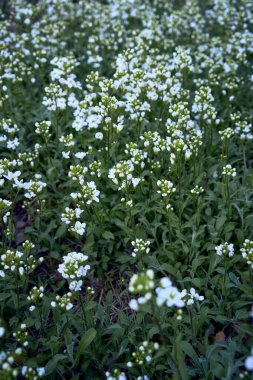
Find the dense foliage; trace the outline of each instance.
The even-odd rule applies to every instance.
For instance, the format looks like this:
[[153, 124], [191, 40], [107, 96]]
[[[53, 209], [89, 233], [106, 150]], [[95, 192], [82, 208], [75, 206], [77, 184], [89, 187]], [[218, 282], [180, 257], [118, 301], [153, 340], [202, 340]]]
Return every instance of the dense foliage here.
[[211, 380], [250, 379], [253, 368], [252, 298], [253, 294], [253, 172], [252, 168], [253, 4], [250, 0], [75, 0], [0, 1], [0, 220], [0, 379], [88, 379], [97, 380], [206, 379]]

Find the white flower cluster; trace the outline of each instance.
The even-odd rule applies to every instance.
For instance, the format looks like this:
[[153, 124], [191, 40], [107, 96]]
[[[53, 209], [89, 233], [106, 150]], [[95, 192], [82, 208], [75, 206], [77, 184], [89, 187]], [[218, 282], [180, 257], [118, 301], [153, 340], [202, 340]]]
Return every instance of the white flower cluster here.
[[165, 304], [169, 307], [175, 306], [180, 308], [184, 306], [185, 304], [184, 300], [183, 299], [185, 295], [184, 292], [180, 292], [176, 287], [172, 285], [172, 282], [167, 278], [165, 277], [160, 280], [160, 287], [156, 287], [156, 293], [157, 295], [156, 302], [158, 306], [163, 306], [161, 305]]
[[[81, 220], [81, 214], [86, 210], [87, 212], [87, 206], [96, 204], [100, 202], [100, 192], [97, 188], [95, 181], [90, 181], [86, 182], [84, 177], [88, 170], [88, 168], [79, 164], [77, 165], [71, 165], [68, 175], [73, 181], [77, 182], [78, 190], [69, 194], [73, 201], [74, 200], [76, 207], [72, 209], [73, 208], [67, 207], [65, 209], [65, 213], [62, 213], [61, 220], [69, 226], [68, 230], [73, 232], [81, 236], [85, 233], [86, 226], [85, 222]], [[101, 165], [94, 165], [95, 166], [90, 165], [89, 169], [92, 170], [92, 174], [95, 174], [94, 171], [97, 167], [97, 177], [100, 177], [99, 169]]]
[[93, 202], [99, 203], [99, 198], [100, 192], [101, 191], [97, 190], [96, 185], [94, 181], [90, 181], [85, 184], [82, 184], [80, 190], [80, 192], [76, 193], [72, 193], [70, 194], [73, 199], [77, 202], [77, 205], [79, 205], [84, 202], [88, 205], [89, 205]]
[[148, 150], [152, 149], [153, 153], [158, 154], [159, 152], [170, 151], [170, 147], [171, 139], [168, 137], [165, 139], [161, 137], [157, 131], [153, 132], [149, 131], [148, 132], [144, 132], [144, 134], [140, 136], [140, 138], [144, 143], [144, 147]]
[[47, 87], [45, 89], [46, 96], [43, 97], [43, 103], [50, 111], [65, 110], [68, 106], [74, 108], [78, 107], [78, 102], [76, 96], [75, 91], [82, 89], [81, 83], [77, 81], [76, 76], [73, 72], [80, 64], [74, 56], [68, 56], [66, 57], [54, 57], [50, 62], [54, 67], [50, 74], [51, 79], [52, 83]]
[[27, 296], [28, 301], [36, 303], [35, 304], [35, 305], [31, 305], [29, 308], [30, 311], [34, 311], [39, 301], [43, 298], [44, 294], [44, 288], [45, 287], [41, 286], [39, 288], [35, 286], [30, 291], [28, 297]]
[[48, 110], [52, 111], [61, 110], [65, 110], [66, 108], [66, 103], [67, 91], [62, 89], [60, 85], [52, 84], [49, 85], [49, 86], [45, 88], [46, 97], [45, 95], [43, 98], [43, 105], [47, 107]]
[[26, 378], [24, 379], [33, 380], [37, 380], [45, 376], [45, 368], [43, 367], [34, 368], [26, 366], [23, 366], [21, 370], [21, 374]]
[[84, 265], [84, 262], [89, 258], [83, 254], [79, 252], [70, 252], [68, 255], [63, 257], [63, 263], [59, 265], [58, 270], [58, 271], [62, 276], [64, 278], [68, 280], [69, 284], [69, 289], [72, 291], [80, 291], [83, 284], [83, 282], [82, 278], [85, 277], [90, 267], [89, 265]]
[[251, 241], [248, 239], [246, 239], [243, 244], [243, 248], [240, 249], [242, 256], [246, 261], [248, 265], [250, 265], [253, 270], [253, 241]]
[[55, 299], [55, 301], [51, 301], [51, 307], [54, 308], [58, 307], [62, 309], [67, 311], [71, 309], [72, 309], [73, 305], [72, 301], [71, 303], [72, 297], [73, 297], [71, 292], [67, 292], [69, 293], [65, 294], [62, 296], [57, 295]]
[[56, 57], [52, 59], [50, 63], [54, 66], [54, 69], [51, 71], [50, 76], [53, 82], [54, 81], [58, 81], [61, 85], [65, 85], [69, 88], [74, 88], [72, 87], [81, 88], [81, 84], [80, 83], [75, 81], [76, 77], [76, 75], [72, 72], [81, 64], [72, 56], [68, 56], [66, 57]]
[[[23, 256], [23, 253], [19, 251], [17, 251], [7, 250], [5, 254], [1, 255], [1, 266], [2, 264], [4, 270], [10, 270], [13, 272], [17, 270], [18, 270], [21, 275], [25, 274], [24, 273], [24, 266], [23, 268], [24, 261], [22, 260]], [[3, 275], [4, 277], [4, 273], [2, 270]]]
[[[72, 133], [71, 133], [67, 135], [61, 136], [59, 140], [63, 143], [65, 147], [70, 148], [74, 146], [75, 144], [74, 137]], [[84, 154], [85, 156], [85, 153]]]
[[229, 164], [227, 164], [227, 165], [223, 167], [222, 174], [223, 175], [229, 177], [235, 177], [236, 175], [236, 169], [234, 168]]
[[[69, 149], [66, 151], [62, 151], [62, 154], [63, 158], [68, 159], [70, 158], [70, 154], [71, 154], [75, 145], [75, 141], [74, 136], [71, 132], [70, 134], [62, 135], [59, 139], [59, 141], [63, 144], [66, 149]], [[79, 159], [83, 159], [86, 155], [86, 153], [84, 152], [76, 152], [78, 153], [74, 153], [74, 157]]]
[[14, 150], [18, 147], [20, 143], [17, 137], [16, 138], [16, 134], [19, 130], [18, 126], [15, 123], [14, 125], [11, 119], [2, 119], [0, 122], [0, 145], [4, 144], [7, 148], [7, 149]]
[[3, 222], [6, 224], [10, 215], [10, 211], [9, 211], [12, 205], [12, 202], [4, 199], [0, 198], [0, 217], [2, 217]]
[[142, 366], [145, 363], [149, 364], [152, 360], [152, 357], [157, 350], [159, 349], [159, 345], [157, 342], [153, 342], [143, 341], [136, 351], [133, 352], [132, 355], [133, 360], [128, 362], [127, 365], [130, 368], [135, 364]]
[[161, 194], [162, 197], [170, 197], [170, 195], [176, 191], [176, 189], [171, 181], [170, 181], [163, 179], [157, 181], [157, 185], [159, 189], [158, 191], [157, 189], [157, 193]]
[[82, 185], [85, 181], [84, 176], [87, 172], [88, 171], [87, 167], [84, 167], [80, 165], [71, 165], [70, 168], [70, 172], [69, 170], [68, 175], [72, 180], [77, 181], [78, 181], [78, 183]]
[[132, 299], [129, 303], [130, 308], [136, 311], [138, 310], [140, 305], [147, 303], [152, 297], [152, 290], [153, 290], [155, 286], [154, 277], [154, 271], [152, 270], [147, 270], [146, 273], [142, 273], [139, 275], [135, 274], [131, 277], [129, 285], [129, 291], [132, 293], [136, 294], [140, 294], [143, 296], [136, 298], [138, 299]]
[[17, 363], [20, 358], [21, 358], [22, 354], [22, 350], [21, 348], [17, 348], [14, 352], [7, 352], [1, 351], [0, 354], [0, 368], [2, 377], [8, 379], [15, 379], [18, 377], [19, 371], [17, 367]]
[[24, 180], [19, 178], [21, 174], [21, 171], [10, 172], [9, 170], [6, 172], [3, 171], [3, 174], [0, 170], [0, 177], [1, 173], [3, 177], [2, 182], [0, 179], [0, 185], [3, 185], [6, 178], [11, 183], [13, 188], [23, 189], [24, 191], [24, 196], [29, 199], [31, 199], [38, 196], [43, 190], [47, 185], [46, 183], [40, 180], [41, 179], [41, 175], [40, 174], [36, 174], [34, 175], [34, 179], [29, 181], [30, 182], [24, 182]]
[[[174, 307], [181, 308], [187, 305], [193, 305], [197, 301], [203, 301], [205, 297], [199, 295], [194, 288], [191, 288], [189, 292], [186, 288], [185, 290], [179, 292], [178, 288], [174, 286], [169, 278], [163, 277], [159, 282], [159, 286], [155, 286], [154, 274], [153, 270], [149, 270], [145, 273], [141, 273], [140, 275], [133, 275], [130, 281], [129, 287], [129, 291], [135, 294], [139, 294], [142, 296], [136, 299], [132, 299], [129, 304], [130, 308], [136, 311], [138, 311], [141, 305], [146, 303], [154, 297], [156, 303], [158, 307], [165, 305], [168, 307]], [[177, 315], [177, 319], [182, 319], [181, 312]], [[156, 290], [154, 295], [153, 290]]]
[[33, 181], [32, 179], [32, 181], [25, 183], [24, 182], [22, 186], [26, 191], [24, 194], [25, 197], [29, 199], [31, 199], [38, 196], [43, 190], [47, 185], [45, 182], [39, 180]]
[[[247, 120], [240, 120], [240, 116], [239, 114], [237, 118], [235, 115], [235, 133], [239, 135], [240, 139], [245, 141], [253, 139], [252, 126], [252, 124]], [[233, 118], [232, 120], [234, 121]]]
[[102, 162], [100, 161], [94, 161], [89, 165], [90, 175], [98, 178], [102, 177], [101, 176], [101, 172]]
[[0, 198], [0, 213], [2, 214], [11, 207], [12, 203], [13, 202]]
[[117, 186], [119, 190], [124, 190], [128, 191], [129, 187], [133, 186], [134, 188], [138, 186], [140, 179], [133, 176], [134, 168], [134, 166], [131, 160], [126, 160], [128, 161], [123, 161], [118, 163], [112, 168], [109, 171], [108, 178], [110, 178]]
[[145, 241], [143, 239], [139, 238], [138, 240], [138, 238], [131, 242], [131, 243], [134, 248], [132, 254], [133, 257], [137, 257], [135, 256], [139, 253], [147, 253], [147, 255], [150, 251], [150, 247], [149, 247], [151, 243], [149, 240]]
[[204, 296], [200, 296], [196, 291], [194, 288], [191, 288], [189, 293], [185, 288], [182, 292], [183, 298], [183, 299], [187, 306], [192, 305], [197, 301], [202, 301], [204, 300]]
[[219, 256], [227, 257], [232, 257], [234, 254], [234, 246], [231, 242], [230, 244], [226, 242], [224, 244], [220, 244], [220, 245], [215, 247], [216, 253]]
[[27, 338], [28, 336], [27, 327], [25, 323], [23, 323], [20, 325], [20, 329], [13, 333], [13, 337], [20, 343], [25, 347], [29, 346], [28, 345], [28, 341]]
[[106, 380], [127, 380], [127, 378], [124, 372], [119, 371], [121, 370], [115, 369], [111, 372], [107, 371], [105, 374], [106, 378]]
[[229, 140], [233, 137], [235, 133], [233, 129], [231, 128], [226, 128], [225, 130], [219, 131], [219, 133], [221, 137], [221, 141], [228, 140]]
[[65, 213], [62, 214], [61, 219], [65, 224], [69, 225], [69, 231], [71, 231], [77, 233], [77, 234], [82, 236], [85, 232], [86, 224], [87, 223], [81, 222], [78, 220], [83, 212], [83, 210], [82, 209], [78, 207], [74, 209], [71, 209], [68, 207], [65, 208]]
[[130, 160], [134, 165], [136, 169], [138, 167], [142, 169], [145, 167], [145, 159], [147, 158], [148, 154], [148, 153], [139, 149], [136, 143], [130, 143], [128, 144], [127, 144], [125, 149], [125, 153], [130, 155], [131, 156]]
[[78, 192], [74, 192], [69, 195], [76, 201], [78, 207], [81, 207], [81, 205], [89, 205], [93, 203], [94, 202], [99, 204], [99, 200], [100, 192], [97, 188], [95, 182], [93, 181], [86, 182], [84, 178], [85, 173], [87, 173], [88, 169], [87, 167], [84, 167], [80, 165], [74, 165], [76, 166], [71, 165], [70, 168], [70, 172], [69, 170], [68, 176], [78, 183], [79, 187]]
[[[212, 104], [214, 101], [214, 97], [212, 96], [210, 87], [206, 87], [202, 86], [196, 93], [193, 106], [192, 107], [192, 111], [196, 114], [196, 118], [203, 123], [205, 123], [209, 125], [212, 123], [218, 124], [219, 120], [218, 118], [217, 120], [217, 113], [215, 109]], [[200, 126], [203, 127], [203, 125]]]
[[48, 140], [49, 139], [51, 135], [50, 133], [51, 121], [45, 120], [44, 121], [38, 122], [35, 123], [35, 128], [36, 126], [35, 132], [36, 134], [41, 135], [44, 139]]
[[20, 276], [31, 273], [43, 260], [42, 256], [38, 259], [32, 255], [29, 255], [23, 252], [16, 250], [7, 250], [4, 254], [0, 256], [0, 263], [4, 270], [0, 270], [0, 277], [5, 277], [5, 272], [8, 271], [19, 273]]
[[[75, 120], [71, 126], [77, 131], [82, 131], [85, 127], [89, 130], [97, 129], [103, 124], [105, 132], [108, 134], [109, 130], [113, 132], [118, 133], [123, 129], [124, 125], [124, 116], [116, 116], [116, 111], [122, 106], [122, 102], [117, 100], [115, 96], [109, 96], [108, 92], [110, 91], [109, 87], [107, 93], [102, 95], [100, 101], [97, 100], [97, 95], [94, 93], [88, 94], [78, 105], [74, 113]], [[97, 132], [96, 139], [103, 140], [103, 132]], [[100, 87], [103, 92], [103, 81], [99, 82]]]
[[203, 187], [199, 186], [195, 186], [191, 191], [191, 193], [198, 196], [199, 195], [204, 192], [204, 191]]

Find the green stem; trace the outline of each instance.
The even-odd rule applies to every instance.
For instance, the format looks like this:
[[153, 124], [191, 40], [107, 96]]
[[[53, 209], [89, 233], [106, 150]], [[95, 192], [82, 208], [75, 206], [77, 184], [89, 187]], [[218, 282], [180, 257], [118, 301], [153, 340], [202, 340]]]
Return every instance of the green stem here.
[[84, 325], [85, 327], [86, 323], [86, 320], [84, 307], [82, 299], [81, 294], [77, 292], [77, 294], [79, 301], [82, 312], [82, 317]]
[[48, 145], [47, 139], [44, 139], [46, 150], [48, 154], [47, 154], [50, 165], [55, 168], [54, 164], [51, 157], [50, 151]]
[[244, 166], [244, 170], [247, 170], [247, 165], [246, 156], [246, 152], [245, 143], [243, 143], [243, 158]]
[[227, 290], [226, 286], [227, 270], [227, 261], [225, 257], [224, 269], [223, 284], [222, 289], [223, 287], [222, 292], [224, 297], [225, 305], [225, 311], [227, 308]]
[[107, 160], [109, 164], [110, 156], [110, 127], [108, 124], [107, 139]]
[[1, 222], [1, 226], [2, 240], [2, 253], [4, 253], [5, 249], [5, 239], [4, 228], [4, 224], [2, 220]]
[[253, 294], [253, 277], [252, 268], [250, 265], [249, 272], [250, 282], [252, 290], [252, 296]]
[[173, 357], [171, 353], [171, 349], [169, 345], [168, 345], [164, 336], [163, 330], [155, 309], [155, 305], [153, 301], [152, 300], [152, 304], [151, 304], [153, 316], [155, 319], [163, 344], [166, 348], [168, 350], [166, 351], [169, 358], [174, 365], [176, 369], [179, 379], [179, 380], [183, 380], [180, 369], [177, 363]]
[[9, 249], [11, 246], [12, 241], [14, 234], [14, 210], [16, 201], [19, 191], [20, 190], [18, 190], [12, 202], [11, 216], [10, 219], [10, 234]]
[[20, 308], [20, 300], [19, 287], [18, 274], [19, 276], [18, 272], [18, 268], [17, 267], [16, 274], [16, 285], [17, 301], [17, 316], [19, 316]]
[[195, 337], [195, 334], [193, 322], [192, 312], [191, 308], [188, 308], [188, 310], [190, 317], [190, 321], [192, 333], [192, 336]]
[[96, 212], [96, 207], [94, 207], [94, 214], [99, 224], [101, 224], [101, 221], [99, 216], [98, 215], [97, 210]]
[[226, 175], [226, 196], [227, 208], [228, 216], [228, 220], [231, 220], [232, 212], [231, 205], [230, 192], [229, 185], [229, 181]]

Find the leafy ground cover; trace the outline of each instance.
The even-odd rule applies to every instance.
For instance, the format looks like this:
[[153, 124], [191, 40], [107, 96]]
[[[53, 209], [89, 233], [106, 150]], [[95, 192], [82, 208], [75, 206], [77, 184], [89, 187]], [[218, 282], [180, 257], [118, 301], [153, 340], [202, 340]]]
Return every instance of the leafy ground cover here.
[[97, 380], [206, 379], [211, 380], [250, 379], [253, 368], [252, 298], [253, 294], [253, 231], [252, 109], [253, 1], [213, 0], [202, 1], [132, 0], [44, 0], [36, 1], [14, 0], [1, 2], [0, 25], [0, 260], [0, 379], [88, 379]]

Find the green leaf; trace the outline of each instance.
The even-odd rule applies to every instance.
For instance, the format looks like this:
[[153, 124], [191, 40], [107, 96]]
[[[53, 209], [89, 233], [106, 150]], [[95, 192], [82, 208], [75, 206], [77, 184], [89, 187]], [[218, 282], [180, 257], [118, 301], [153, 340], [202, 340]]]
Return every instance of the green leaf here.
[[92, 301], [88, 301], [84, 308], [84, 309], [86, 312], [90, 310], [91, 310], [97, 306], [97, 303], [91, 300]]
[[223, 225], [224, 225], [227, 219], [225, 215], [224, 215], [220, 217], [219, 217], [216, 222], [216, 230], [220, 233], [222, 229]]
[[184, 353], [190, 357], [193, 361], [195, 365], [195, 366], [199, 366], [199, 358], [194, 349], [190, 343], [186, 341], [182, 341], [180, 345]]
[[114, 234], [113, 234], [109, 231], [105, 231], [102, 235], [102, 237], [106, 240], [114, 240]]
[[66, 343], [67, 352], [72, 362], [74, 361], [73, 356], [73, 351], [74, 347], [73, 336], [69, 328], [67, 328], [64, 335], [65, 345]]
[[63, 236], [67, 230], [67, 228], [66, 224], [62, 224], [57, 230], [55, 234], [55, 238], [59, 238]]
[[77, 364], [80, 358], [80, 357], [84, 352], [89, 346], [95, 338], [97, 333], [95, 329], [93, 328], [92, 328], [87, 331], [86, 332], [82, 338], [79, 344], [77, 352], [75, 359], [75, 364]]
[[67, 356], [65, 355], [60, 354], [56, 354], [47, 364], [45, 368], [46, 374], [47, 375], [52, 374], [57, 368], [59, 362], [65, 359], [67, 359]]
[[1, 302], [11, 297], [12, 295], [9, 293], [1, 293], [0, 296], [0, 300]]

